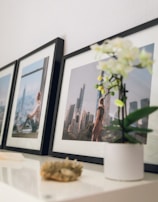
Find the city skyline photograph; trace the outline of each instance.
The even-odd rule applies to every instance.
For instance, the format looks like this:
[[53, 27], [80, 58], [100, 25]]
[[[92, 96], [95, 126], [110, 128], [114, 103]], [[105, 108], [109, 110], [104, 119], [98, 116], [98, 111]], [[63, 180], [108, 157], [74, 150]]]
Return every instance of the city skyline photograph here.
[[1, 135], [2, 125], [4, 121], [4, 114], [6, 106], [7, 99], [9, 87], [11, 76], [11, 74], [7, 74], [9, 75], [6, 75], [0, 78], [0, 137]]
[[[98, 99], [99, 95], [94, 85], [98, 82], [96, 77], [100, 74], [100, 70], [96, 68], [98, 62], [92, 62], [94, 63], [87, 64], [83, 66], [72, 69], [70, 77], [68, 94], [67, 99], [67, 103], [65, 115], [65, 119], [63, 133], [63, 139], [86, 140], [91, 141], [90, 133], [87, 138], [80, 133], [86, 133], [88, 134], [91, 129], [90, 128], [95, 120], [95, 115], [97, 107]], [[127, 94], [128, 98], [127, 105], [127, 109], [128, 113], [144, 106], [149, 105], [150, 101], [151, 78], [152, 77], [148, 70], [144, 69], [133, 68], [133, 69], [129, 74], [128, 78], [123, 81], [126, 83], [127, 90], [131, 93]], [[104, 118], [104, 122], [105, 126], [109, 125], [110, 121], [116, 118], [117, 114], [117, 108], [114, 104], [114, 101], [117, 97], [117, 92], [115, 96], [110, 96], [105, 102], [105, 110], [108, 115], [106, 113], [106, 118]], [[153, 53], [155, 45], [151, 44], [145, 47], [147, 51]], [[144, 118], [144, 124], [148, 124]]]
[[[12, 135], [14, 137], [20, 137], [37, 138], [38, 136], [38, 130], [40, 118], [40, 116], [38, 121], [38, 126], [35, 122], [35, 118], [36, 114], [35, 110], [37, 110], [37, 105], [40, 109], [38, 117], [40, 114], [42, 102], [42, 96], [41, 94], [43, 90], [45, 84], [45, 80], [43, 78], [43, 72], [47, 70], [47, 65], [45, 65], [45, 62], [46, 58], [44, 58], [31, 64], [23, 68], [20, 81], [20, 86], [17, 101], [13, 130]], [[31, 115], [29, 117], [29, 114], [33, 114]], [[36, 102], [40, 102], [39, 104]]]

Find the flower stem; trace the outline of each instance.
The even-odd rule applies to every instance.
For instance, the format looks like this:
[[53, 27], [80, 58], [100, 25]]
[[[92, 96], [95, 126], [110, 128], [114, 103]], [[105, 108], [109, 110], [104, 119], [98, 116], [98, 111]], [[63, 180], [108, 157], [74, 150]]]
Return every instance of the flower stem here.
[[125, 135], [124, 124], [124, 120], [127, 115], [126, 100], [126, 94], [128, 91], [126, 90], [126, 86], [127, 85], [123, 84], [123, 78], [121, 75], [120, 82], [119, 97], [119, 99], [123, 101], [124, 105], [121, 109], [121, 118], [122, 122], [121, 120], [122, 135], [122, 141], [120, 142], [124, 143], [125, 141]]

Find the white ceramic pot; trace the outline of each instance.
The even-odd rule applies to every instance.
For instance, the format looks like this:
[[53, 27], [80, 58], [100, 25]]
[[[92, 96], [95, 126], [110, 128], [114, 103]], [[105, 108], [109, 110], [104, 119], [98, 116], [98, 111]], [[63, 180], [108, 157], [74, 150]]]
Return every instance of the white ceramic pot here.
[[109, 179], [124, 181], [130, 181], [139, 180], [143, 179], [144, 175], [144, 145], [142, 144], [131, 144], [113, 143], [105, 143], [105, 148], [104, 165], [104, 169], [105, 177]]

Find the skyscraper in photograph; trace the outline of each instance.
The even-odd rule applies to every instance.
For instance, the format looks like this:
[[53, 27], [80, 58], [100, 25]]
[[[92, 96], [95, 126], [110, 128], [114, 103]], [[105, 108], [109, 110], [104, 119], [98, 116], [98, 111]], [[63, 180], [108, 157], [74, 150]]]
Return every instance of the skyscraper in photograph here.
[[84, 86], [80, 89], [80, 93], [79, 96], [76, 101], [74, 112], [72, 121], [70, 125], [69, 126], [69, 132], [74, 133], [72, 134], [77, 135], [80, 130], [80, 128], [81, 114], [83, 102], [85, 90], [85, 84], [82, 85]]
[[67, 113], [64, 125], [64, 129], [67, 130], [68, 130], [68, 128], [72, 121], [74, 112], [75, 104], [71, 105], [70, 106]]
[[[149, 98], [145, 98], [140, 100], [141, 108], [148, 106], [149, 106]], [[144, 117], [142, 120], [142, 127], [147, 127], [148, 125], [148, 117]]]

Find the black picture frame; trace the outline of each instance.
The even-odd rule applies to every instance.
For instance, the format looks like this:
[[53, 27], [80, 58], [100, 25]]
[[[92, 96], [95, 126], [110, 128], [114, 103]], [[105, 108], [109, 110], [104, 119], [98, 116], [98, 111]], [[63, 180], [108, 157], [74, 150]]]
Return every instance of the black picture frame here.
[[8, 120], [8, 126], [5, 135], [4, 148], [8, 150], [20, 151], [27, 153], [44, 155], [48, 154], [49, 140], [50, 139], [51, 125], [50, 124], [53, 116], [57, 85], [58, 85], [58, 78], [61, 68], [61, 61], [63, 54], [64, 40], [60, 38], [56, 38], [49, 42], [34, 50], [22, 57], [17, 60], [17, 66], [15, 87], [14, 92], [11, 99], [10, 114]]
[[[93, 62], [99, 60], [94, 59], [94, 55], [92, 56], [90, 48], [92, 44], [88, 46], [64, 56], [62, 62], [62, 70], [60, 73], [59, 83], [57, 91], [57, 97], [55, 105], [55, 110], [52, 125], [51, 137], [50, 142], [48, 155], [60, 158], [64, 158], [68, 157], [71, 159], [75, 159], [86, 162], [99, 164], [103, 164], [103, 142], [98, 143], [96, 141], [95, 143], [88, 141], [77, 141], [65, 139], [63, 141], [63, 134], [65, 124], [66, 110], [66, 106], [69, 95], [69, 88], [70, 88], [69, 84], [71, 77], [71, 71], [80, 67], [91, 64]], [[150, 21], [135, 27], [112, 36], [107, 39], [111, 39], [117, 37], [126, 37], [134, 40], [138, 46], [143, 47], [141, 46], [150, 43], [155, 43], [156, 49], [158, 45], [157, 41], [154, 41], [156, 36], [158, 32], [158, 20], [157, 18]], [[144, 163], [145, 167], [145, 171], [154, 172], [158, 172], [158, 162], [151, 162], [149, 163], [145, 161]], [[78, 97], [75, 98], [79, 100], [82, 93], [83, 86], [78, 90], [74, 90], [74, 98], [76, 95], [76, 91], [78, 92]], [[83, 79], [83, 74], [78, 73], [75, 78], [79, 77], [82, 82]], [[156, 102], [153, 98], [151, 103], [157, 105], [157, 100]], [[78, 80], [76, 79], [74, 86], [78, 86]], [[101, 44], [105, 39], [95, 43]], [[90, 73], [86, 75], [90, 79], [91, 75]], [[148, 149], [145, 149], [145, 156], [147, 152], [148, 154]], [[155, 61], [156, 54], [154, 54], [154, 59]], [[158, 130], [155, 129], [156, 123], [153, 129]], [[156, 62], [154, 68], [155, 70]], [[95, 86], [96, 79], [94, 83]], [[73, 105], [73, 103], [70, 104]]]
[[0, 148], [3, 148], [3, 144], [5, 136], [5, 134], [4, 136], [6, 128], [7, 120], [8, 116], [7, 116], [9, 109], [11, 94], [12, 94], [15, 77], [15, 73], [17, 65], [17, 61], [14, 61], [0, 68]]

